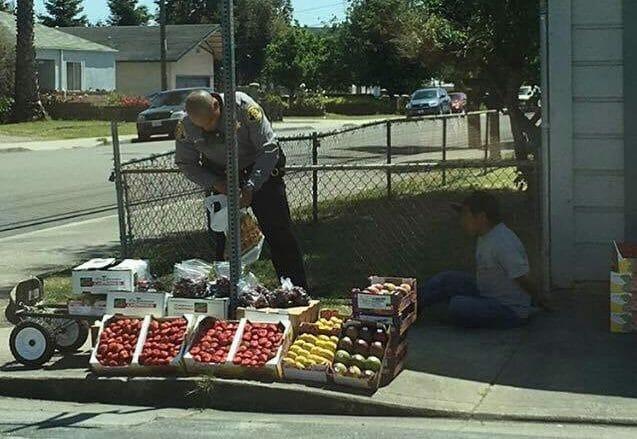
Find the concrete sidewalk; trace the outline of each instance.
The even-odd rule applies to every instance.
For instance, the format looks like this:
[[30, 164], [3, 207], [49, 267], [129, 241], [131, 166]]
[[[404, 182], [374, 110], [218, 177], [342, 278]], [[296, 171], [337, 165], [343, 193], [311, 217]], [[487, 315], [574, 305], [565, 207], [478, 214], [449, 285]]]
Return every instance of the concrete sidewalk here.
[[527, 328], [511, 331], [464, 331], [433, 323], [420, 324], [411, 330], [407, 368], [391, 383], [371, 395], [345, 390], [284, 383], [262, 383], [234, 380], [214, 380], [211, 386], [197, 378], [97, 378], [86, 371], [88, 353], [57, 360], [43, 370], [29, 370], [12, 362], [7, 347], [9, 329], [0, 329], [0, 338], [4, 339], [0, 353], [0, 395], [94, 402], [180, 407], [209, 407], [222, 409], [304, 413], [374, 415], [385, 416], [442, 416], [466, 418], [637, 425], [637, 387], [634, 383], [634, 369], [637, 359], [634, 334], [609, 334], [607, 327], [608, 306], [607, 295], [578, 292], [559, 293], [560, 311], [538, 316]]

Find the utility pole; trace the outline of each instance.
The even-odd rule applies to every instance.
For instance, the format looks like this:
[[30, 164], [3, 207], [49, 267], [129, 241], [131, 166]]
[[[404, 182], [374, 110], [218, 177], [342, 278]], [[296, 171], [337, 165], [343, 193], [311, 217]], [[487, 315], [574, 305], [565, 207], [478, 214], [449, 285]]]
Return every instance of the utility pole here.
[[160, 12], [160, 48], [161, 70], [161, 87], [162, 91], [167, 90], [168, 86], [166, 59], [167, 44], [166, 37], [166, 15], [165, 0], [160, 0], [159, 4]]
[[238, 283], [241, 273], [241, 259], [239, 214], [239, 178], [236, 130], [236, 104], [235, 100], [236, 84], [234, 28], [234, 0], [222, 0], [222, 18], [221, 22], [223, 45], [224, 109], [226, 161], [228, 208], [228, 225], [227, 244], [230, 250], [230, 279], [231, 283], [230, 312], [234, 314], [237, 304]]

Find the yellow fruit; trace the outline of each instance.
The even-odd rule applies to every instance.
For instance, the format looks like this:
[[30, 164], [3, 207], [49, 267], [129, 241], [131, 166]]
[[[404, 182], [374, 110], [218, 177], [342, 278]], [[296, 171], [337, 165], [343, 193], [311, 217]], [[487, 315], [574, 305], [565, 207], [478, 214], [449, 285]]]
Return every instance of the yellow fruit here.
[[310, 352], [310, 354], [314, 354], [315, 355], [319, 354], [319, 352], [320, 352], [322, 348], [318, 346], [315, 346]]
[[327, 324], [328, 322], [328, 320], [324, 318], [320, 318], [318, 322], [320, 324]]
[[304, 342], [303, 341], [303, 345], [302, 345], [305, 350], [310, 350], [315, 346], [314, 343]]
[[299, 362], [305, 366], [307, 367], [315, 363], [308, 357], [301, 357], [299, 360], [297, 357], [297, 362]]
[[300, 369], [305, 369], [305, 365], [304, 364], [300, 362], [296, 362], [295, 366]]
[[331, 361], [334, 359], [334, 353], [328, 350], [324, 349], [321, 348], [319, 352], [316, 353], [316, 355], [318, 355]]
[[341, 324], [342, 322], [343, 321], [339, 318], [335, 316], [334, 316], [332, 317], [331, 317], [330, 321], [336, 324]]
[[328, 341], [330, 342], [324, 342], [324, 343], [322, 347], [331, 351], [336, 351], [337, 347], [337, 344], [332, 341]]
[[326, 341], [330, 341], [330, 340], [329, 336], [325, 335], [319, 335], [318, 339], [321, 340]]
[[295, 353], [295, 354], [299, 354], [301, 350], [302, 352], [303, 350], [302, 346], [299, 345], [295, 343], [295, 344], [290, 347], [289, 351]]
[[295, 352], [291, 350], [291, 347], [289, 351], [287, 354], [287, 358], [290, 358], [294, 360], [297, 358], [298, 354]]
[[311, 334], [309, 334], [305, 333], [307, 334], [303, 334], [298, 338], [302, 341], [310, 343], [315, 343], [317, 339], [317, 337]]
[[330, 338], [330, 342], [331, 341], [337, 345], [339, 341], [339, 338], [336, 336], [331, 336]]
[[285, 358], [284, 358], [283, 362], [286, 366], [295, 367], [296, 367], [296, 362], [293, 358], [287, 357]]

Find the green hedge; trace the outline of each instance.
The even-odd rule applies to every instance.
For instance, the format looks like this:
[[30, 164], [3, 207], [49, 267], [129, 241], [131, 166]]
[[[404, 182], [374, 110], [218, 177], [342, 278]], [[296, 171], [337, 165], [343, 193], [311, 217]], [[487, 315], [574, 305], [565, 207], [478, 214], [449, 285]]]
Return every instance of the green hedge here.
[[8, 123], [11, 113], [13, 103], [13, 99], [10, 97], [0, 96], [0, 123]]
[[358, 96], [355, 95], [351, 96], [328, 97], [325, 101], [326, 112], [344, 115], [363, 115], [386, 114], [393, 114], [396, 110], [396, 105], [394, 100], [388, 97], [376, 98], [373, 96]]
[[326, 111], [325, 104], [325, 97], [318, 95], [299, 95], [284, 113], [285, 116], [324, 116]]

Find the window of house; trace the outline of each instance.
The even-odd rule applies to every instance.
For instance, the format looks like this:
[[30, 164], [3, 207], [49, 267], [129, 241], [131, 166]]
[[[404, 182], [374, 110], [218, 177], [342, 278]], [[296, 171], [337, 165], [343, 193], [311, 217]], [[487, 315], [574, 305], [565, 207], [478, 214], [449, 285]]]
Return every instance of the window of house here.
[[67, 90], [82, 90], [82, 66], [80, 62], [66, 62], [67, 74]]

